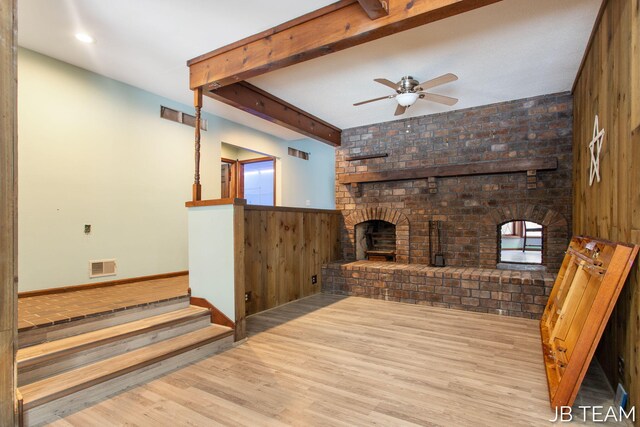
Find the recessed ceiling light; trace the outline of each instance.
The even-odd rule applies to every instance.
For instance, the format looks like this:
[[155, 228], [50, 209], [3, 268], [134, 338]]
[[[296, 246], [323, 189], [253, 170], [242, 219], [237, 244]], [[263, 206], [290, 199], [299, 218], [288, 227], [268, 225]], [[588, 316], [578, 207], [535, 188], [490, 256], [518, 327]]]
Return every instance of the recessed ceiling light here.
[[75, 36], [76, 39], [84, 43], [90, 44], [95, 42], [94, 38], [89, 35], [85, 33], [76, 33]]

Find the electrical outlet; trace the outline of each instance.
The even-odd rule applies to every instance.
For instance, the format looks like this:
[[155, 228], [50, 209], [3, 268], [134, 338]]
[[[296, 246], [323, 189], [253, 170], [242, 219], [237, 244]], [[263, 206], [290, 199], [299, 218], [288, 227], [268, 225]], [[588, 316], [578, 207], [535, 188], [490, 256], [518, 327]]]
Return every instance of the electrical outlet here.
[[618, 358], [618, 374], [620, 379], [624, 379], [625, 369], [625, 361], [623, 357], [624, 356], [619, 355]]
[[311, 279], [311, 283], [313, 284], [317, 284], [317, 275], [312, 275]]
[[84, 233], [88, 235], [89, 234], [91, 233], [91, 228], [93, 227], [89, 224], [85, 224], [84, 227]]

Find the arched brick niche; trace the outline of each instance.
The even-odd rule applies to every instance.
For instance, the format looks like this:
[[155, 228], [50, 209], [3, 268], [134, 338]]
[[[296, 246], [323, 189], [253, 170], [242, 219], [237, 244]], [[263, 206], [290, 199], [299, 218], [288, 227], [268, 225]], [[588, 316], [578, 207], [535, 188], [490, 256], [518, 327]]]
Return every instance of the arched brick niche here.
[[357, 210], [345, 217], [345, 225], [348, 241], [344, 243], [345, 259], [355, 259], [355, 229], [356, 225], [366, 221], [378, 220], [385, 221], [394, 225], [396, 233], [396, 255], [395, 259], [397, 263], [409, 264], [409, 220], [403, 213], [397, 210], [388, 208], [368, 208], [370, 209]]
[[505, 205], [505, 206], [491, 210], [482, 223], [479, 242], [480, 250], [480, 267], [495, 268], [498, 262], [499, 232], [499, 227], [503, 224], [510, 221], [523, 220], [534, 222], [542, 225], [543, 248], [542, 253], [542, 265], [546, 266], [548, 270], [554, 272], [559, 270], [570, 237], [567, 220], [563, 215], [556, 211], [542, 206], [523, 203]]

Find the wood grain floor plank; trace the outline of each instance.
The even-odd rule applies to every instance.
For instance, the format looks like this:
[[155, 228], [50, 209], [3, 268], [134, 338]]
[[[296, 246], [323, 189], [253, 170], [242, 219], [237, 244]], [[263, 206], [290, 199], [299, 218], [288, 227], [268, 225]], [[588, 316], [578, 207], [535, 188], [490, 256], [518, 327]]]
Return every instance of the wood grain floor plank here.
[[316, 426], [437, 426], [472, 425], [547, 426], [554, 414], [549, 408], [537, 321], [372, 300], [319, 294], [247, 318], [248, 341], [83, 410], [85, 414], [98, 413], [101, 417], [120, 408], [136, 413], [131, 426], [152, 419], [149, 425], [160, 426], [169, 418], [174, 425], [219, 425], [236, 426], [277, 425]]

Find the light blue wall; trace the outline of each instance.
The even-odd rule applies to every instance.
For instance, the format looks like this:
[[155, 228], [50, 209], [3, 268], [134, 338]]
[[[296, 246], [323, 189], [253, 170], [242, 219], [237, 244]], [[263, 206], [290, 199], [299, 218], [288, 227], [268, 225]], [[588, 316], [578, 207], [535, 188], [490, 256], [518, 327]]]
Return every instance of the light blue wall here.
[[[18, 57], [19, 180], [19, 290], [29, 290], [156, 274], [187, 269], [187, 211], [183, 203], [190, 199], [193, 179], [193, 128], [159, 118], [160, 105], [192, 113], [193, 108], [21, 48]], [[203, 198], [218, 198], [220, 194], [220, 142], [224, 141], [279, 156], [282, 205], [304, 206], [307, 199], [316, 207], [333, 207], [334, 169], [333, 148], [314, 141], [295, 142], [312, 154], [313, 162], [306, 162], [286, 155], [286, 141], [205, 113], [210, 129], [202, 135], [202, 172]], [[100, 279], [88, 279], [88, 260], [117, 259], [118, 276]], [[302, 187], [300, 175], [313, 172], [317, 176]], [[93, 232], [87, 236], [83, 231], [84, 224], [92, 224]]]
[[292, 178], [283, 182], [283, 205], [290, 206], [309, 207], [327, 209], [335, 209], [335, 148], [307, 138], [289, 142], [287, 146], [310, 153], [309, 161], [292, 157], [287, 167]]

